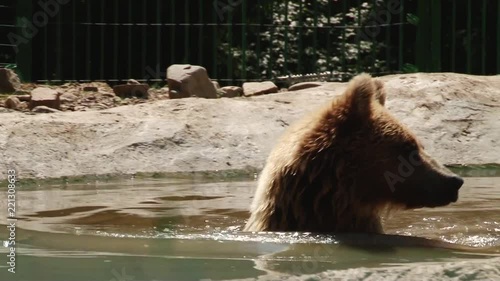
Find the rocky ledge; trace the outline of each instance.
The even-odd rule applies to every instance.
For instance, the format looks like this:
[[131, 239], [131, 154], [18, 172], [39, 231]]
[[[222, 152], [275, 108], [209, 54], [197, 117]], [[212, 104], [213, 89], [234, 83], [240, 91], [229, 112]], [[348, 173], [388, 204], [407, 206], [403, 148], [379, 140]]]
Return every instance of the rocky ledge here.
[[[326, 83], [318, 87], [258, 96], [214, 99], [206, 99], [193, 97], [181, 99], [152, 99], [140, 104], [118, 106], [108, 109], [98, 109], [87, 111], [66, 111], [47, 114], [22, 112], [3, 109], [0, 115], [0, 146], [2, 155], [0, 159], [0, 179], [5, 180], [7, 169], [16, 169], [20, 178], [49, 178], [115, 174], [154, 173], [236, 170], [260, 170], [277, 138], [288, 125], [316, 107], [328, 101], [343, 91], [346, 83]], [[422, 141], [431, 155], [445, 164], [475, 164], [500, 163], [500, 76], [473, 76], [447, 73], [425, 74], [420, 73], [380, 77], [386, 84], [388, 95], [387, 106], [394, 115], [413, 130]]]

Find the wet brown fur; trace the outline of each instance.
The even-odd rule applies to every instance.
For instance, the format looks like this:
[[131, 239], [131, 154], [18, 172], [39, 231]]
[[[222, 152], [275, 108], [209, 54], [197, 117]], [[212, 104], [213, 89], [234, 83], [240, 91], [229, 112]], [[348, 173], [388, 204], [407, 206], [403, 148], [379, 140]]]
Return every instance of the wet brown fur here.
[[389, 151], [394, 143], [408, 146], [414, 149], [420, 149], [420, 145], [413, 134], [390, 115], [384, 107], [386, 96], [383, 84], [365, 73], [352, 79], [344, 93], [321, 109], [314, 112], [288, 129], [271, 153], [260, 176], [256, 193], [251, 208], [251, 216], [245, 228], [246, 231], [288, 231], [327, 232], [356, 232], [383, 233], [380, 214], [388, 208], [397, 208], [404, 205], [404, 200], [397, 201], [381, 177], [381, 166], [390, 169], [393, 164], [389, 158]]

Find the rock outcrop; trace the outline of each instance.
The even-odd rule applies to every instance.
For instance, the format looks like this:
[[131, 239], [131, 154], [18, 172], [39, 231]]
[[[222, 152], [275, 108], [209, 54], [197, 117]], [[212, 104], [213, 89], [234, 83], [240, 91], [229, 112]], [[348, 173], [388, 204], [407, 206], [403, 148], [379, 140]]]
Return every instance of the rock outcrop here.
[[[287, 126], [310, 111], [328, 102], [345, 89], [345, 83], [327, 83], [319, 87], [298, 91], [258, 96], [242, 99], [197, 99], [163, 100], [97, 111], [79, 112], [60, 112], [49, 114], [28, 114], [17, 112], [0, 113], [0, 170], [16, 169], [21, 178], [32, 178], [153, 172], [217, 171], [232, 169], [261, 169], [269, 152]], [[427, 151], [438, 160], [446, 164], [473, 164], [500, 163], [500, 76], [475, 76], [439, 73], [435, 74], [408, 74], [380, 77], [386, 84], [388, 95], [386, 105], [396, 118], [409, 127], [423, 143]], [[4, 179], [6, 174], [0, 172], [0, 179]]]

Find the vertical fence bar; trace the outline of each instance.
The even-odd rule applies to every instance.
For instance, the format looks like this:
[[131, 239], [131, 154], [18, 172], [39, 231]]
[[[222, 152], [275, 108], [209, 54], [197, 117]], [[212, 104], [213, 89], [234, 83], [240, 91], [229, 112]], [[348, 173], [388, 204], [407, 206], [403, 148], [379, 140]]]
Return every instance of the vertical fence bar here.
[[481, 73], [484, 75], [486, 72], [486, 32], [487, 6], [487, 2], [489, 1], [483, 0], [482, 3], [482, 13], [481, 11], [482, 17], [482, 22], [481, 33], [482, 31], [481, 38], [482, 36], [481, 42], [482, 40], [481, 47]]
[[432, 49], [431, 48], [432, 56], [432, 71], [437, 72], [441, 71], [441, 24], [442, 20], [441, 11], [441, 1], [431, 1], [432, 5], [431, 9], [432, 25], [431, 31], [432, 31], [431, 43]]
[[72, 79], [75, 80], [80, 80], [78, 79], [77, 78], [76, 68], [77, 62], [77, 53], [76, 49], [77, 41], [76, 39], [79, 33], [78, 34], [76, 28], [77, 22], [76, 24], [77, 14], [77, 2], [72, 2], [72, 31], [72, 47], [71, 45], [72, 51]]
[[[330, 1], [328, 4], [328, 18], [327, 23], [328, 27], [327, 42], [327, 71], [332, 71], [333, 73], [333, 70], [331, 66], [332, 65], [331, 61], [332, 55], [333, 57], [331, 50], [331, 43], [332, 45], [331, 38], [332, 29], [331, 22], [332, 8], [332, 4]], [[329, 81], [331, 77], [331, 76], [334, 73], [330, 74]]]
[[[392, 47], [391, 38], [391, 23], [389, 22], [385, 22], [388, 24], [385, 26], [386, 32], [386, 66], [388, 71], [391, 70], [391, 45]], [[374, 44], [373, 50], [375, 51], [377, 43], [377, 39], [375, 35], [372, 39], [372, 43]], [[374, 1], [374, 7], [376, 7], [377, 3], [377, 1]], [[379, 28], [382, 29], [382, 26]], [[376, 58], [375, 56], [374, 59]]]
[[346, 71], [346, 33], [347, 23], [346, 16], [345, 16], [347, 12], [347, 1], [342, 1], [342, 11], [343, 18], [342, 23], [343, 21], [342, 34], [342, 40], [340, 44], [342, 45], [341, 50], [341, 57], [342, 71], [343, 73], [339, 76], [343, 78], [343, 76]]
[[56, 74], [56, 80], [60, 80], [64, 81], [65, 79], [63, 78], [62, 71], [61, 72], [63, 62], [62, 55], [63, 50], [62, 45], [62, 16], [63, 12], [58, 12], [57, 14], [56, 29], [56, 45], [57, 55]]
[[87, 23], [86, 34], [86, 50], [85, 54], [86, 62], [86, 80], [91, 80], [91, 38], [92, 18], [92, 14], [91, 5], [92, 1], [88, 1], [86, 2], [87, 8], [86, 6], [87, 15], [86, 19]]
[[176, 6], [175, 4], [176, 0], [171, 0], [170, 3], [170, 12], [171, 10], [170, 17], [171, 21], [170, 30], [170, 60], [169, 64], [173, 64], [178, 62], [175, 59], [175, 50], [176, 52], [175, 43], [176, 43], [175, 36], [177, 24], [176, 21]]
[[161, 71], [159, 71], [162, 66], [161, 49], [161, 42], [162, 38], [161, 34], [162, 29], [161, 10], [161, 0], [157, 0], [156, 3], [156, 20], [157, 24], [156, 33], [156, 55], [155, 60], [157, 63], [154, 67], [155, 77], [152, 77], [156, 79], [161, 79], [160, 75]]
[[[203, 0], [199, 0], [198, 3], [198, 16], [199, 20], [198, 33], [198, 44], [200, 44], [204, 45], [203, 37], [204, 25], [203, 17], [204, 13], [203, 4]], [[203, 65], [203, 49], [205, 48], [198, 48], [198, 56], [197, 62], [199, 65]]]
[[[497, 18], [497, 35], [496, 33], [497, 40], [496, 44], [497, 48], [497, 53], [496, 51], [497, 57], [497, 73], [500, 73], [500, 16], [498, 17]], [[497, 1], [497, 15], [500, 15], [500, 1]]]
[[[259, 73], [261, 73], [261, 40], [260, 33], [261, 35], [262, 17], [262, 7], [261, 0], [257, 0], [257, 19], [258, 23], [257, 30], [257, 35], [258, 33], [256, 46], [257, 54], [257, 68]], [[262, 74], [258, 77], [261, 78]]]
[[285, 72], [287, 76], [291, 73], [290, 72], [288, 66], [289, 48], [288, 43], [288, 34], [290, 30], [289, 29], [288, 21], [289, 7], [289, 1], [287, 0], [285, 2], [285, 43], [284, 58], [284, 62]]
[[[269, 79], [272, 77], [273, 59], [273, 54], [272, 47], [269, 51], [269, 61], [267, 65], [267, 77], [265, 77]], [[274, 1], [273, 1], [271, 2], [270, 3], [270, 14], [273, 15], [274, 15], [274, 10], [273, 8], [274, 6]], [[274, 32], [270, 32], [270, 42], [273, 42], [273, 36]], [[270, 29], [274, 27], [274, 16], [273, 17], [272, 21], [273, 25], [272, 27], [269, 27]]]
[[128, 21], [127, 26], [128, 24], [127, 33], [128, 40], [127, 47], [128, 54], [127, 59], [127, 70], [128, 68], [127, 74], [128, 78], [133, 78], [132, 75], [132, 67], [133, 63], [132, 62], [132, 26], [133, 20], [132, 15], [133, 17], [132, 8], [132, 0], [128, 0]]
[[[118, 79], [119, 75], [118, 70], [120, 69], [118, 68], [119, 62], [119, 51], [118, 47], [119, 37], [119, 9], [117, 8], [114, 11], [113, 42], [113, 61], [114, 73], [112, 78], [114, 79]], [[120, 1], [116, 0], [114, 2], [114, 7], [119, 7], [120, 7], [119, 2]]]
[[[247, 59], [246, 55], [247, 51], [247, 0], [243, 0], [241, 4], [242, 12], [242, 21], [243, 19], [242, 28], [242, 47], [243, 51], [242, 56], [242, 76], [241, 78], [245, 80], [247, 77]], [[285, 57], [286, 55], [286, 50], [285, 52]]]
[[[49, 68], [48, 55], [49, 51], [48, 46], [48, 33], [49, 25], [43, 27], [43, 53], [43, 79], [47, 80], [48, 81], [50, 80], [49, 73]], [[19, 1], [22, 2], [24, 1]]]
[[404, 62], [404, 28], [406, 20], [405, 19], [405, 12], [404, 5], [405, 1], [401, 0], [400, 12], [399, 19], [400, 23], [399, 30], [399, 52], [398, 65], [399, 71], [402, 71]]
[[183, 60], [186, 64], [190, 63], [189, 33], [189, 28], [191, 27], [189, 9], [189, 1], [185, 0], [184, 3], [184, 26], [185, 24], [184, 33], [184, 55]]
[[146, 78], [146, 64], [148, 51], [147, 48], [148, 36], [147, 38], [149, 24], [147, 12], [148, 12], [147, 7], [147, 3], [149, 2], [142, 2], [142, 25], [143, 23], [142, 30], [142, 42], [141, 51], [142, 55], [141, 66], [142, 73], [141, 74], [143, 78]]
[[[357, 36], [356, 42], [357, 46], [356, 65], [356, 72], [359, 73], [360, 71], [360, 62], [361, 56], [360, 58], [361, 48], [361, 36]], [[358, 0], [357, 3], [358, 12], [357, 17], [357, 28], [358, 28], [356, 32], [358, 35], [361, 31], [361, 9], [362, 7], [361, 0]]]
[[301, 0], [299, 6], [300, 15], [299, 16], [299, 44], [298, 63], [298, 70], [299, 74], [304, 74], [303, 71], [304, 71], [303, 66], [302, 58], [304, 51], [303, 43], [304, 29], [304, 20], [303, 7], [304, 5], [302, 0]]
[[[372, 37], [372, 44], [373, 44], [371, 48], [372, 50], [371, 57], [372, 55], [372, 60], [371, 64], [374, 66], [377, 59], [377, 37], [376, 35]], [[390, 32], [389, 28], [390, 28], [390, 23], [388, 22], [386, 23], [389, 24], [389, 26], [384, 27], [389, 31], [386, 31], [387, 36], [386, 34], [387, 45], [386, 50], [387, 48], [387, 52], [389, 52], [389, 46], [391, 46], [390, 41]], [[376, 13], [378, 8], [377, 4], [377, 0], [373, 0], [373, 14], [375, 14]], [[383, 23], [380, 23], [379, 29], [381, 30], [383, 26]], [[389, 67], [389, 60], [385, 60], [387, 61], [388, 69]], [[374, 25], [378, 24], [379, 23], [373, 22]]]
[[106, 25], [104, 24], [105, 20], [105, 10], [106, 12], [105, 5], [106, 1], [101, 1], [100, 22], [101, 22], [100, 33], [100, 71], [99, 80], [104, 80], [105, 74], [105, 60], [106, 56], [105, 51], [105, 29]]
[[213, 71], [212, 71], [214, 79], [219, 79], [218, 76], [218, 63], [217, 65], [218, 57], [218, 48], [219, 44], [218, 31], [219, 26], [218, 23], [218, 17], [216, 9], [212, 6], [212, 19], [213, 23], [212, 28], [213, 38], [215, 38], [211, 41], [213, 42], [212, 49], [212, 57]]
[[[32, 73], [32, 40], [29, 40], [23, 44], [19, 44], [14, 47], [17, 47], [16, 60], [16, 64], [22, 80], [31, 82], [33, 78]], [[22, 22], [23, 17], [26, 20], [31, 20], [33, 12], [32, 9], [32, 1], [16, 1], [16, 26], [15, 33], [18, 35], [24, 34], [22, 32], [23, 25]], [[45, 42], [45, 49], [41, 49], [46, 57], [47, 52], [46, 47], [46, 39]], [[45, 63], [44, 68], [44, 77], [46, 77], [46, 70], [47, 66]], [[44, 34], [46, 34], [46, 28], [44, 28]]]
[[429, 71], [429, 65], [430, 42], [431, 39], [429, 35], [430, 31], [430, 22], [431, 20], [430, 15], [431, 11], [429, 9], [431, 0], [422, 0], [417, 3], [417, 13], [419, 20], [417, 28], [417, 36], [416, 40], [417, 44], [416, 51], [416, 63], [419, 71]]
[[314, 57], [313, 55], [314, 61], [314, 72], [318, 72], [318, 15], [318, 0], [314, 0], [313, 8], [314, 12], [314, 31], [313, 35]]
[[452, 28], [451, 32], [452, 36], [451, 41], [451, 71], [455, 73], [456, 65], [456, 17], [456, 1], [451, 1], [452, 3]]
[[[233, 47], [233, 11], [232, 9], [228, 11], [227, 24], [229, 30], [228, 35], [228, 39], [229, 49], [231, 50]], [[233, 56], [232, 52], [231, 52], [228, 57], [227, 71], [228, 79], [232, 85], [233, 83]]]
[[472, 35], [471, 37], [472, 29], [472, 15], [471, 8], [472, 10], [471, 0], [468, 0], [467, 3], [467, 40], [466, 44], [467, 52], [467, 73], [470, 74], [472, 69], [472, 64], [471, 47], [471, 43]]

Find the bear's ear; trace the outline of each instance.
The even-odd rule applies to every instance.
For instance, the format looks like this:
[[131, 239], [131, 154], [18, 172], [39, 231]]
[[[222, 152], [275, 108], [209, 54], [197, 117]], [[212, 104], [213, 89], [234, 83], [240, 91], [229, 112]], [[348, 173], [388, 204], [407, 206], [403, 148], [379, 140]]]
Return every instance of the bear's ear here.
[[373, 79], [375, 86], [376, 90], [375, 97], [378, 102], [383, 106], [385, 105], [386, 97], [386, 91], [383, 82], [377, 79]]
[[378, 102], [383, 105], [385, 102], [385, 94], [382, 94], [383, 91], [377, 91], [377, 88], [380, 88], [380, 82], [376, 82], [369, 74], [360, 74], [352, 79], [349, 83], [347, 89], [345, 93], [346, 97], [346, 101], [350, 109], [350, 113], [355, 114], [359, 116], [366, 116], [371, 112], [373, 103]]

